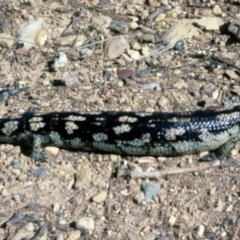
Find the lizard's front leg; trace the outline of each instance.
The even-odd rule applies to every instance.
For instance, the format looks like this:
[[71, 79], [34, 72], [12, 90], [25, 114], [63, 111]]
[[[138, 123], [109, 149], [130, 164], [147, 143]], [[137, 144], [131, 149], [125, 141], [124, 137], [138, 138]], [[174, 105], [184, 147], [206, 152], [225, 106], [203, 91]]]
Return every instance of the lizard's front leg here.
[[42, 162], [45, 161], [46, 161], [46, 156], [42, 149], [41, 149], [43, 141], [42, 137], [41, 135], [33, 134], [33, 136], [31, 136], [32, 140], [31, 155], [30, 155], [33, 160]]

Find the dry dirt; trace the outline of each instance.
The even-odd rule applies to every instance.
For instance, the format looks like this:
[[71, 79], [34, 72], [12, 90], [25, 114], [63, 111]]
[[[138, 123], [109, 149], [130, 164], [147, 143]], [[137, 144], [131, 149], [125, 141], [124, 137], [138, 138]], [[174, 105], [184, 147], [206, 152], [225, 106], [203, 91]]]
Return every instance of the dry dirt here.
[[[191, 111], [213, 107], [229, 107], [239, 104], [239, 84], [240, 78], [239, 39], [227, 29], [234, 18], [238, 21], [240, 10], [240, 1], [220, 1], [148, 0], [117, 1], [111, 0], [76, 1], [66, 0], [58, 1], [48, 0], [0, 0], [0, 85], [1, 89], [29, 87], [26, 90], [1, 102], [0, 113], [1, 118], [19, 116], [33, 107], [39, 114], [55, 111], [101, 111], [116, 110], [152, 112], [153, 111]], [[125, 168], [144, 172], [180, 169], [203, 166], [199, 160], [202, 155], [164, 158], [144, 157], [126, 157], [109, 154], [104, 155], [93, 153], [76, 152], [54, 148], [46, 148], [47, 162], [36, 164], [28, 157], [21, 153], [20, 147], [2, 143], [0, 154], [0, 239], [54, 239], [58, 240], [95, 239], [127, 239], [131, 240], [144, 239], [240, 239], [240, 215], [239, 146], [236, 147], [220, 167], [178, 175], [162, 177], [157, 180], [147, 179], [126, 179], [121, 176], [121, 170]], [[176, 40], [163, 38], [171, 30], [171, 26], [183, 19], [205, 19], [210, 22], [217, 17], [224, 23], [211, 29], [195, 23], [198, 35], [186, 36], [182, 45], [177, 49], [169, 45]], [[143, 193], [142, 184], [151, 182], [161, 190], [151, 201], [147, 202]], [[64, 52], [68, 59], [67, 65], [53, 69], [49, 64], [58, 52]], [[123, 36], [124, 42], [118, 43], [107, 50], [107, 46], [117, 36]], [[39, 20], [43, 19], [39, 29], [35, 26], [26, 30], [26, 25]], [[35, 43], [27, 49], [25, 43], [32, 38]], [[87, 57], [81, 50], [87, 47]], [[118, 22], [110, 30], [108, 25]], [[25, 28], [25, 38], [21, 39]]]

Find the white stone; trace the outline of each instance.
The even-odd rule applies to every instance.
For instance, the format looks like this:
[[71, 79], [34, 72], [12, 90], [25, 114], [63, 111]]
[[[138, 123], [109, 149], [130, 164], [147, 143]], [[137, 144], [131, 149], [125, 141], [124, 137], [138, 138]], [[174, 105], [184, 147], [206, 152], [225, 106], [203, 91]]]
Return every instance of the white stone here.
[[83, 217], [85, 218], [81, 218], [76, 224], [76, 228], [80, 230], [80, 231], [84, 231], [88, 230], [90, 234], [92, 233], [95, 227], [95, 223], [93, 218], [89, 217], [89, 218], [87, 217]]
[[51, 66], [55, 69], [61, 68], [65, 67], [68, 61], [67, 58], [66, 54], [64, 52], [60, 52], [55, 56], [53, 66]]
[[175, 216], [171, 215], [169, 219], [169, 223], [172, 227], [174, 225], [177, 219]]
[[106, 191], [103, 191], [99, 193], [94, 196], [92, 197], [94, 198], [92, 198], [94, 202], [98, 203], [102, 202], [106, 199], [107, 195]]
[[217, 16], [220, 15], [221, 15], [222, 12], [220, 6], [216, 4], [215, 6], [214, 4], [213, 11], [212, 9], [213, 14]]
[[168, 5], [168, 0], [161, 0], [161, 4], [165, 6]]
[[134, 21], [129, 24], [129, 28], [133, 30], [137, 29], [139, 26], [137, 22]]
[[198, 231], [197, 234], [199, 237], [203, 237], [205, 228], [203, 227], [205, 226], [201, 225], [198, 227]]
[[127, 51], [130, 57], [135, 60], [139, 59], [140, 55], [140, 53], [138, 51], [130, 49], [127, 50], [129, 51]]

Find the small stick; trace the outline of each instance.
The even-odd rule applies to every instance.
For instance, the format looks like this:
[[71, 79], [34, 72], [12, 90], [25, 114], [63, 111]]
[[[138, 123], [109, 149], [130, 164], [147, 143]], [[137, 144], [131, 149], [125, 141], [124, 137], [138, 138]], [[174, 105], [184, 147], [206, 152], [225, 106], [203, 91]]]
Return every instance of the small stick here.
[[214, 56], [209, 56], [214, 60], [216, 60], [223, 63], [227, 64], [227, 65], [232, 67], [238, 70], [240, 70], [240, 67], [236, 66], [234, 63], [229, 60], [222, 57]]
[[145, 172], [134, 172], [134, 171], [130, 173], [130, 177], [133, 178], [145, 178], [156, 179], [169, 175], [173, 175], [184, 174], [192, 172], [196, 172], [205, 170], [217, 167], [221, 166], [220, 165], [220, 161], [218, 160], [211, 162], [203, 165], [201, 166], [189, 168], [180, 169], [168, 170], [161, 171]]

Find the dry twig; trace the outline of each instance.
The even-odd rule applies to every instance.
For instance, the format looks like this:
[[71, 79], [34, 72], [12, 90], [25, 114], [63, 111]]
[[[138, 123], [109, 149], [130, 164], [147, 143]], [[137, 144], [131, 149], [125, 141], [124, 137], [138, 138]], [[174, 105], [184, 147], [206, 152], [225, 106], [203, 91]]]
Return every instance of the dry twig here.
[[200, 166], [196, 167], [180, 169], [168, 170], [162, 171], [144, 172], [134, 172], [134, 171], [130, 173], [130, 177], [133, 178], [143, 178], [158, 179], [165, 176], [170, 175], [187, 174], [185, 173], [196, 172], [201, 171], [213, 168], [218, 167], [220, 166], [220, 162], [219, 160], [215, 160], [217, 161], [210, 162]]

